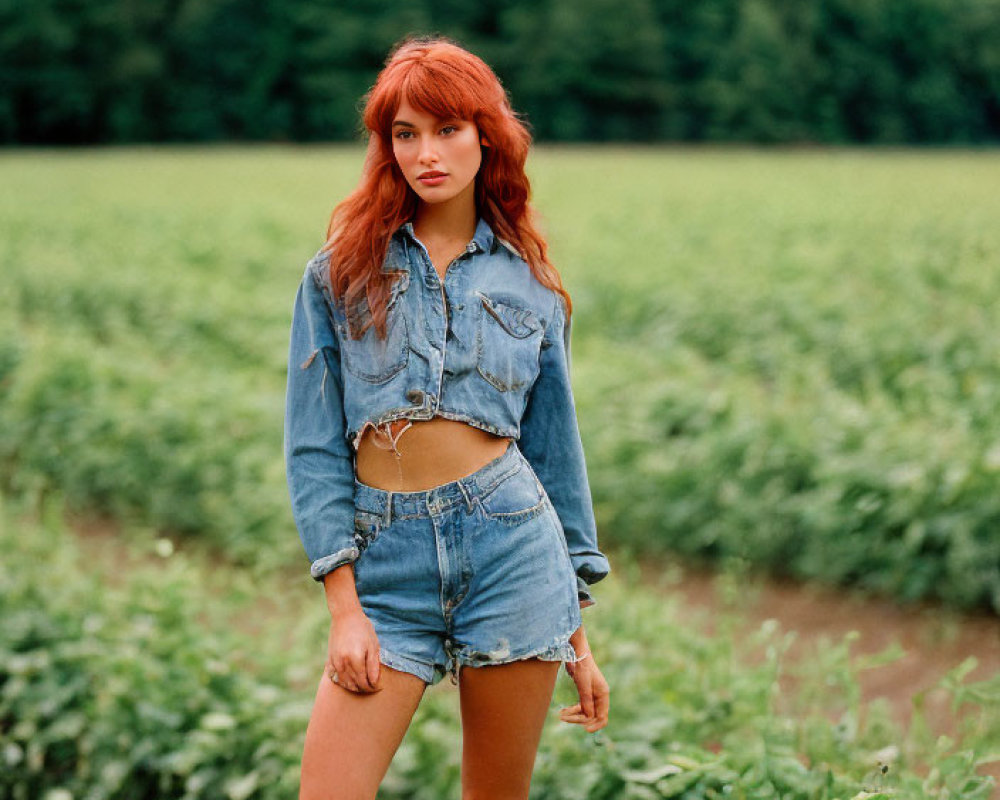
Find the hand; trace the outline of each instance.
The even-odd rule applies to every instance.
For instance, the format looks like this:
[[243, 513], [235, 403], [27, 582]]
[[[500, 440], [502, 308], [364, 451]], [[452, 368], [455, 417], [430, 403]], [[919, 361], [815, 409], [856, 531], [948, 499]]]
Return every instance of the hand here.
[[372, 623], [362, 610], [358, 608], [335, 617], [331, 624], [328, 645], [328, 656], [325, 671], [329, 679], [346, 690], [359, 693], [371, 693], [382, 690], [380, 679], [379, 642]]
[[591, 654], [583, 660], [576, 663], [566, 662], [566, 670], [576, 684], [581, 702], [560, 710], [560, 719], [565, 722], [584, 725], [587, 731], [592, 733], [606, 726], [608, 719], [609, 697], [609, 686]]

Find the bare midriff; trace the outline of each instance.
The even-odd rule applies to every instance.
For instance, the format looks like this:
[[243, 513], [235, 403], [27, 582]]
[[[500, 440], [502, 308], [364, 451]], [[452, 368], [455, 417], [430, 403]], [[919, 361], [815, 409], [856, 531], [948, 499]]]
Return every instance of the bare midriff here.
[[504, 453], [511, 441], [509, 437], [501, 437], [463, 422], [436, 416], [428, 420], [398, 420], [378, 428], [370, 425], [361, 436], [356, 455], [356, 475], [360, 482], [379, 489], [395, 491], [423, 491], [465, 477]]

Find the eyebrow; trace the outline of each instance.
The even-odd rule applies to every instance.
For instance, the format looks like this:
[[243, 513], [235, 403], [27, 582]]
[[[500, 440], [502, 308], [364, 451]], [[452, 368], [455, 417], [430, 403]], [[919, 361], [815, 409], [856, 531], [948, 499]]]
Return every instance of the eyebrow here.
[[[461, 118], [450, 116], [436, 119], [436, 124], [461, 122]], [[416, 128], [417, 126], [413, 123], [403, 120], [396, 120], [392, 123], [392, 127], [403, 127]]]

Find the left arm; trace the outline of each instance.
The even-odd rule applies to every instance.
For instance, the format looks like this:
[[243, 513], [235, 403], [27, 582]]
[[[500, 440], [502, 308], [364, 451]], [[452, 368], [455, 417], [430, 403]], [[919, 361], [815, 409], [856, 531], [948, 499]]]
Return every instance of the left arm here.
[[[519, 446], [538, 477], [550, 499], [560, 521], [577, 578], [578, 596], [581, 608], [596, 604], [587, 588], [607, 576], [610, 570], [608, 560], [598, 547], [596, 524], [570, 378], [570, 362], [571, 320], [567, 318], [562, 295], [556, 294], [554, 308], [544, 332], [540, 354], [540, 371], [529, 395], [522, 421]], [[585, 656], [581, 661], [566, 663], [566, 669], [576, 684], [580, 699], [579, 703], [561, 710], [560, 717], [563, 722], [583, 725], [588, 732], [594, 732], [608, 725], [609, 687], [590, 650], [583, 624], [571, 635], [570, 642], [578, 656]]]
[[519, 446], [544, 487], [561, 523], [577, 579], [580, 608], [596, 604], [587, 587], [606, 577], [610, 570], [608, 560], [598, 547], [596, 526], [582, 443], [580, 435], [570, 377], [571, 351], [571, 320], [566, 317], [563, 298], [556, 293], [555, 305], [545, 329], [540, 351], [540, 371], [529, 395], [521, 424]]

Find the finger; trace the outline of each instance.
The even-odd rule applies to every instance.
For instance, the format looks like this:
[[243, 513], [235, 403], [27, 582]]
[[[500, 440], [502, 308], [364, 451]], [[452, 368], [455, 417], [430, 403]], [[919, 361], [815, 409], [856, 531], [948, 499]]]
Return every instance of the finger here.
[[609, 694], [606, 692], [599, 692], [595, 698], [595, 714], [598, 719], [606, 722], [608, 718], [609, 706]]
[[605, 727], [605, 724], [601, 722], [593, 722], [586, 725], [586, 729], [588, 733], [593, 733]]
[[358, 693], [361, 691], [356, 677], [352, 672], [351, 674], [340, 676], [339, 684], [352, 693]]
[[[335, 660], [331, 660], [329, 671], [332, 676], [332, 681], [335, 685], [348, 691], [358, 692], [358, 685], [356, 676], [349, 658], [341, 656]], [[338, 660], [340, 664], [339, 669], [335, 666]]]
[[350, 657], [349, 674], [353, 682], [355, 687], [354, 691], [364, 692], [368, 692], [368, 684], [366, 672], [366, 666], [363, 654]]
[[378, 691], [377, 682], [377, 667], [376, 670], [376, 679], [372, 680], [371, 673], [372, 669], [370, 660], [371, 654], [370, 649], [359, 655], [358, 660], [355, 665], [355, 677], [359, 691], [365, 693], [371, 693]]
[[378, 686], [380, 675], [380, 669], [379, 648], [377, 644], [369, 648], [366, 655], [367, 672], [368, 682], [374, 692], [382, 688]]
[[363, 693], [371, 693], [376, 690], [374, 683], [369, 680], [369, 666], [367, 653], [359, 658], [355, 665], [355, 680], [359, 691]]
[[338, 674], [340, 678], [339, 683], [350, 691], [355, 692], [361, 691], [362, 680], [361, 680], [353, 658], [346, 658], [343, 671]]
[[561, 709], [559, 716], [561, 720], [568, 722], [580, 724], [590, 721], [590, 718], [580, 711], [578, 707], [571, 709]]
[[580, 697], [582, 712], [589, 717], [594, 717], [594, 706], [593, 697], [589, 687], [586, 689], [581, 689], [579, 693]]

